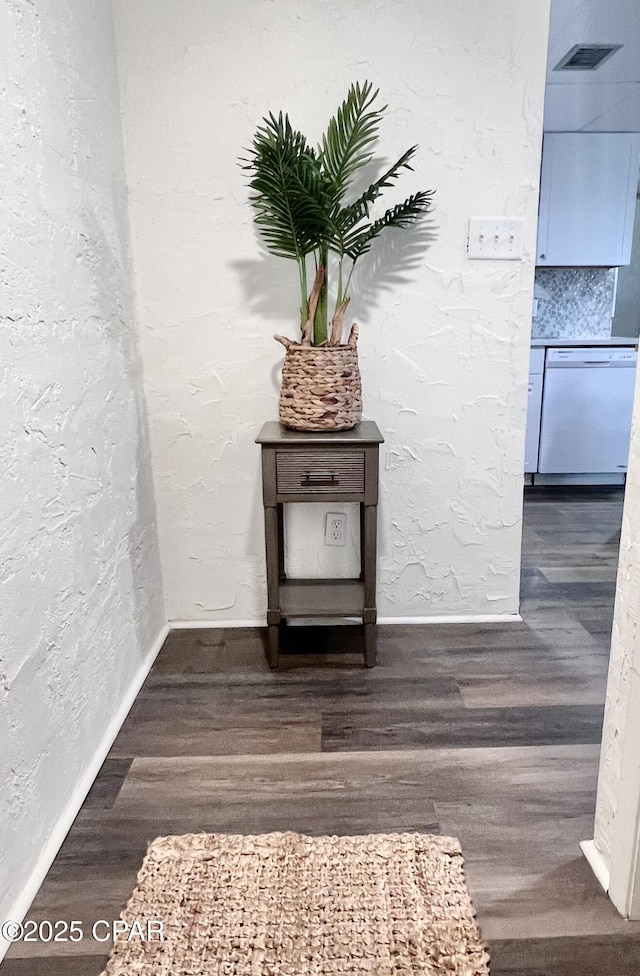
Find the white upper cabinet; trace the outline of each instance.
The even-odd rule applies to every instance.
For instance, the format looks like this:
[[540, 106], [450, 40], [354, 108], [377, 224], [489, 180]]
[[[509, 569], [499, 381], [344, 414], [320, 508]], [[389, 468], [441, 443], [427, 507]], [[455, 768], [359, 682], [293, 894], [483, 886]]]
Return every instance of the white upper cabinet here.
[[545, 132], [543, 146], [536, 264], [542, 266], [605, 266], [612, 267], [629, 264], [634, 220], [640, 146], [640, 134], [615, 132]]

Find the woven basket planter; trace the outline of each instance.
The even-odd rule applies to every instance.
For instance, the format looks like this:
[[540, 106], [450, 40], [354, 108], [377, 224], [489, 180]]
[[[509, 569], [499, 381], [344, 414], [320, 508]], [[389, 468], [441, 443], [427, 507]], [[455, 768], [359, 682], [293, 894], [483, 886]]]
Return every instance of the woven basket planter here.
[[282, 383], [279, 404], [279, 417], [282, 424], [290, 429], [310, 431], [345, 430], [355, 427], [362, 419], [362, 402], [361, 381], [357, 353], [357, 328], [354, 327], [346, 345], [316, 347], [287, 341], [282, 374]]

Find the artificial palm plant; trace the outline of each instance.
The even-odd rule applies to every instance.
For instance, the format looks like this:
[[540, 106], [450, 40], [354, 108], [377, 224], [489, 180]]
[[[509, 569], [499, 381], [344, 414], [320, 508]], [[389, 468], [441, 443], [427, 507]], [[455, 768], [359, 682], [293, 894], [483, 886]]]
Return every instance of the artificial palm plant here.
[[[375, 106], [379, 92], [367, 81], [351, 86], [344, 101], [330, 122], [317, 148], [311, 146], [303, 134], [291, 126], [288, 115], [268, 115], [257, 130], [243, 167], [250, 174], [251, 202], [256, 214], [255, 219], [269, 252], [297, 263], [301, 294], [300, 319], [303, 345], [340, 344], [345, 311], [350, 300], [349, 288], [354, 268], [361, 257], [369, 251], [374, 240], [389, 228], [404, 228], [414, 223], [430, 210], [433, 191], [419, 191], [387, 210], [378, 219], [371, 219], [371, 208], [384, 189], [392, 187], [404, 169], [412, 169], [410, 163], [417, 149], [414, 145], [363, 192], [347, 202], [354, 179], [372, 159], [380, 125], [386, 106]], [[336, 278], [335, 301], [330, 331], [328, 327], [328, 282], [329, 254], [333, 255]], [[315, 271], [314, 286], [308, 295], [308, 269], [311, 264]]]

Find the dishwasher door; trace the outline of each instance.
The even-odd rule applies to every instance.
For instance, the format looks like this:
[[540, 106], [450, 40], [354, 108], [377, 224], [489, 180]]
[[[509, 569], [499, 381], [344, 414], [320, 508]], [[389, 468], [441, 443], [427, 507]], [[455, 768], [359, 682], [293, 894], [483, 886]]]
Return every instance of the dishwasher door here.
[[527, 415], [526, 422], [525, 445], [525, 464], [524, 468], [525, 474], [535, 473], [538, 469], [538, 459], [542, 398], [543, 379], [545, 352], [544, 348], [532, 348], [530, 354]]
[[627, 348], [575, 348], [547, 349], [545, 369], [538, 472], [553, 474], [574, 474], [625, 473], [627, 467], [635, 378], [636, 350]]

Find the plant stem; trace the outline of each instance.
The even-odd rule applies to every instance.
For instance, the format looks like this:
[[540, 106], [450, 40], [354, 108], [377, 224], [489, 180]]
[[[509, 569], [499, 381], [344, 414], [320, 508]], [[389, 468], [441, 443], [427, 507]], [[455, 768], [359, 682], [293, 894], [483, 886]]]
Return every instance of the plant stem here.
[[300, 311], [301, 321], [301, 330], [304, 329], [308, 316], [308, 291], [307, 280], [306, 259], [303, 255], [298, 261], [301, 293], [301, 307]]
[[347, 282], [344, 291], [344, 297], [347, 297], [350, 283], [351, 279], [355, 266], [355, 260], [352, 264], [347, 280]]
[[327, 272], [328, 250], [327, 246], [320, 246], [319, 253], [318, 263], [324, 265], [325, 273], [323, 284], [320, 293], [314, 319], [314, 329], [313, 342], [316, 346], [327, 342], [328, 338], [328, 326], [327, 322], [328, 314], [328, 276]]

